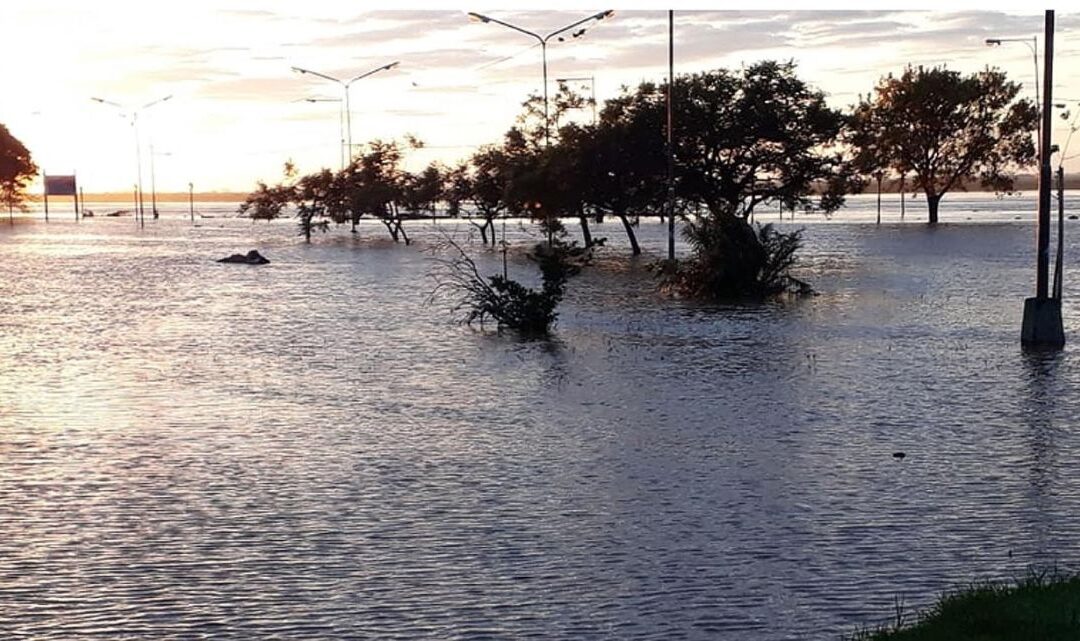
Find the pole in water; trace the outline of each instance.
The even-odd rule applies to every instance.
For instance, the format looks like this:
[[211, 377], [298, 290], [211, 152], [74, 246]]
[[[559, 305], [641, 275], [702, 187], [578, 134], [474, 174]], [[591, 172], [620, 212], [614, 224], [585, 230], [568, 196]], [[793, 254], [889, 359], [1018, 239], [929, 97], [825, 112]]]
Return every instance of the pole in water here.
[[1052, 296], [1059, 301], [1062, 299], [1063, 267], [1064, 220], [1064, 172], [1063, 167], [1060, 163], [1057, 170], [1058, 190], [1058, 234], [1053, 286], [1053, 292]]
[[47, 174], [43, 173], [43, 182], [44, 188], [43, 192], [44, 196], [44, 210], [45, 222], [48, 222], [49, 218], [48, 201], [48, 189]]
[[193, 195], [193, 183], [189, 182], [189, 207], [190, 217], [192, 224], [194, 221]]
[[1036, 239], [1037, 258], [1036, 263], [1036, 296], [1025, 299], [1020, 343], [1027, 348], [1043, 348], [1062, 349], [1065, 343], [1060, 300], [1049, 296], [1049, 255], [1051, 180], [1050, 162], [1054, 48], [1055, 16], [1054, 10], [1045, 10], [1044, 57], [1042, 107], [1040, 111], [1039, 180], [1038, 219]]

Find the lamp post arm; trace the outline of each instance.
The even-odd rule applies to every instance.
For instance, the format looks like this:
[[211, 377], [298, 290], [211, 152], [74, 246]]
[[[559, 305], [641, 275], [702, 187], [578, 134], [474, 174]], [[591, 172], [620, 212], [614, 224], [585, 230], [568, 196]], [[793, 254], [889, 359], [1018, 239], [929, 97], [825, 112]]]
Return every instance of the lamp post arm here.
[[542, 45], [546, 40], [538, 34], [500, 20], [479, 14], [471, 13], [469, 15], [477, 18], [483, 22], [493, 22], [537, 39]]
[[363, 79], [381, 71], [392, 69], [400, 64], [399, 60], [391, 63], [379, 67], [357, 76], [345, 83], [344, 83], [346, 87], [359, 80]]
[[306, 69], [297, 67], [290, 68], [297, 73], [313, 75], [339, 84], [344, 86], [345, 83], [339, 79], [330, 76], [322, 73]]
[[559, 34], [590, 21], [603, 19], [612, 13], [612, 10], [606, 10], [585, 18], [550, 33], [541, 40], [545, 41]]
[[157, 104], [170, 100], [174, 96], [171, 94], [164, 97], [153, 101], [142, 106], [139, 110], [144, 110]]
[[110, 105], [120, 109], [125, 110], [124, 106], [112, 101], [104, 99], [97, 97], [92, 97], [91, 100], [104, 104]]

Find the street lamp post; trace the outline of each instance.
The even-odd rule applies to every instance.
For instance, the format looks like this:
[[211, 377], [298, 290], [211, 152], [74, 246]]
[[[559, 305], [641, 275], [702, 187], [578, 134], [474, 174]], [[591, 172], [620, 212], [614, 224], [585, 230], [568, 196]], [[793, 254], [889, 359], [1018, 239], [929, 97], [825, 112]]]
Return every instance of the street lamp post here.
[[581, 77], [575, 77], [557, 78], [556, 82], [562, 83], [573, 82], [583, 82], [588, 81], [590, 84], [590, 91], [592, 110], [592, 122], [594, 126], [597, 122], [597, 106], [595, 88], [595, 76], [583, 76]]
[[399, 60], [394, 62], [378, 67], [346, 81], [318, 72], [294, 66], [292, 70], [301, 74], [308, 74], [334, 82], [343, 87], [348, 148], [348, 155], [350, 164], [353, 158], [353, 149], [351, 133], [351, 119], [350, 96], [349, 89], [353, 83], [379, 72], [392, 69], [400, 64]]
[[[543, 81], [544, 113], [544, 128], [545, 144], [550, 145], [548, 91], [546, 49], [548, 41], [553, 37], [579, 26], [594, 21], [599, 21], [612, 16], [615, 12], [612, 10], [605, 10], [575, 22], [543, 36], [506, 22], [480, 14], [472, 12], [468, 13], [469, 18], [485, 23], [495, 23], [534, 38], [538, 41], [542, 49]], [[585, 32], [584, 28], [573, 33], [570, 37], [577, 38]]]
[[141, 178], [141, 146], [138, 125], [138, 117], [140, 113], [160, 103], [170, 100], [173, 96], [171, 94], [162, 98], [150, 102], [136, 109], [130, 109], [118, 103], [93, 96], [91, 100], [112, 106], [120, 110], [122, 115], [130, 118], [135, 136], [137, 170], [136, 197], [136, 216], [139, 220], [140, 225], [144, 225], [144, 217], [143, 192]]
[[1024, 347], [1048, 347], [1061, 349], [1065, 342], [1062, 322], [1061, 299], [1049, 297], [1049, 254], [1051, 187], [1050, 180], [1051, 128], [1055, 18], [1053, 10], [1045, 10], [1044, 58], [1042, 104], [1040, 115], [1039, 199], [1038, 208], [1036, 296], [1025, 299], [1021, 338]]

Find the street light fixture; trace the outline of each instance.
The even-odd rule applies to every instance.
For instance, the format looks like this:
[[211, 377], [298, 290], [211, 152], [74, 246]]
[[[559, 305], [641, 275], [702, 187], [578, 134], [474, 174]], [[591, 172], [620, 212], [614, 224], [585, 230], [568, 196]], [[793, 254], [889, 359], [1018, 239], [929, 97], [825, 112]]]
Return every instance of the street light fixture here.
[[[542, 36], [533, 32], [503, 21], [484, 15], [473, 12], [468, 13], [470, 20], [486, 23], [495, 23], [534, 38], [538, 41], [542, 48], [543, 80], [544, 108], [544, 126], [545, 144], [550, 145], [547, 68], [546, 51], [547, 44], [550, 39], [573, 28], [595, 21], [599, 22], [614, 15], [614, 10], [606, 10], [580, 20]], [[571, 34], [571, 38], [577, 38], [584, 34], [587, 28], [586, 26]]]
[[131, 109], [115, 102], [98, 97], [92, 97], [91, 100], [114, 107], [120, 110], [122, 116], [130, 118], [135, 136], [137, 171], [137, 181], [136, 185], [137, 195], [137, 216], [142, 226], [145, 222], [141, 168], [141, 146], [138, 125], [138, 117], [140, 113], [160, 103], [170, 100], [174, 96], [171, 94], [145, 104], [135, 109]]
[[556, 78], [556, 82], [562, 83], [573, 82], [582, 82], [589, 81], [590, 85], [592, 108], [592, 116], [593, 124], [595, 125], [597, 121], [597, 108], [595, 90], [595, 77], [593, 76], [581, 77]]
[[379, 72], [393, 69], [399, 65], [401, 61], [394, 61], [394, 62], [381, 66], [359, 75], [347, 81], [342, 80], [322, 73], [298, 67], [292, 67], [292, 71], [302, 74], [308, 74], [334, 82], [338, 84], [343, 88], [346, 119], [346, 124], [348, 144], [348, 157], [351, 164], [353, 157], [353, 149], [351, 133], [351, 111], [349, 97], [349, 89], [353, 83]]

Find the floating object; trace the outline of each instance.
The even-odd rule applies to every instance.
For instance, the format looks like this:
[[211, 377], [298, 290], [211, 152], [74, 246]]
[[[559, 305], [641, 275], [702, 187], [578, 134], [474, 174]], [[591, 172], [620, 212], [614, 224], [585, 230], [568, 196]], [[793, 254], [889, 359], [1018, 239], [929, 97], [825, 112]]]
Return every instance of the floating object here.
[[222, 259], [218, 259], [217, 262], [222, 263], [249, 264], [255, 265], [268, 264], [270, 261], [259, 253], [257, 250], [250, 250], [246, 255], [238, 254], [234, 254]]
[[899, 451], [892, 454], [893, 458], [900, 459], [904, 459], [906, 456], [905, 452]]
[[1079, 218], [1077, 215], [1073, 214], [1074, 215], [1069, 215], [1067, 218], [1070, 220], [1077, 220]]

